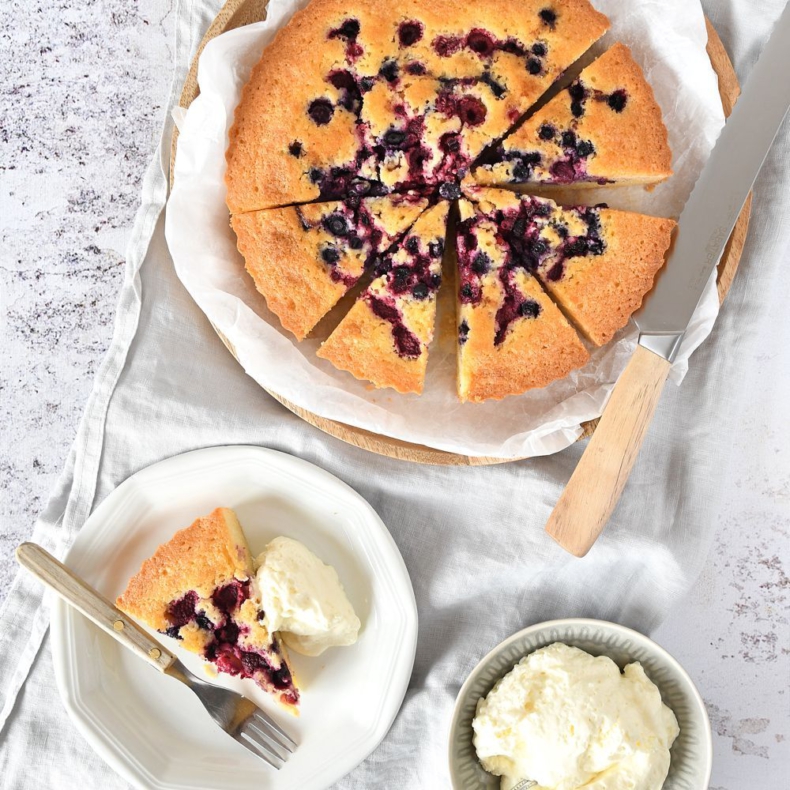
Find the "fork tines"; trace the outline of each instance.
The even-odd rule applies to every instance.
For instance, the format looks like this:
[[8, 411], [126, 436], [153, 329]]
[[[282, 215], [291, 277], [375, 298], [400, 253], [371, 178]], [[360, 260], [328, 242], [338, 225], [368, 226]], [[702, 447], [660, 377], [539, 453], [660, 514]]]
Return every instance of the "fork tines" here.
[[267, 714], [259, 710], [251, 715], [240, 728], [237, 736], [237, 740], [274, 768], [279, 770], [297, 745]]

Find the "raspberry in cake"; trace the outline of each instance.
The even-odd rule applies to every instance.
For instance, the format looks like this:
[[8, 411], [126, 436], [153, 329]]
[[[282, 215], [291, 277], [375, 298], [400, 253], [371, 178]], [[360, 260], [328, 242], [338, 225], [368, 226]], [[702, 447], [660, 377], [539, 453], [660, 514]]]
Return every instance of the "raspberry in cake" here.
[[145, 561], [116, 603], [121, 610], [160, 632], [178, 640], [181, 646], [215, 665], [219, 671], [243, 678], [250, 678], [287, 708], [296, 711], [300, 695], [283, 646], [278, 636], [268, 630], [265, 617], [255, 585], [252, 558], [242, 529], [233, 511], [226, 508], [218, 508], [209, 515], [198, 519], [189, 527], [176, 533], [172, 539], [159, 547], [151, 558]]
[[[462, 199], [457, 234], [459, 277], [458, 315], [458, 395], [462, 401], [497, 400], [535, 388], [544, 386], [586, 363], [590, 355], [574, 330], [531, 273], [523, 258], [516, 257], [497, 224], [467, 201]], [[501, 196], [511, 212], [516, 234], [537, 242], [547, 218], [540, 213], [526, 211], [516, 195], [506, 193]]]
[[317, 352], [318, 356], [328, 360], [338, 368], [352, 373], [356, 378], [371, 381], [377, 388], [390, 387], [400, 392], [422, 393], [428, 357], [428, 347], [433, 337], [437, 294], [442, 279], [441, 271], [449, 203], [442, 201], [421, 215], [397, 247], [383, 257], [375, 268], [376, 278], [361, 295], [349, 312]]
[[502, 185], [524, 183], [555, 185], [656, 184], [672, 175], [670, 150], [660, 108], [639, 66], [626, 46], [618, 43], [582, 71], [576, 79], [497, 146], [485, 152], [472, 177], [477, 183]]
[[548, 87], [608, 29], [608, 20], [584, 0], [490, 0], [483, 9], [451, 0], [406, 0], [394, 5], [371, 0], [359, 0], [350, 7], [339, 0], [314, 0], [279, 32], [252, 72], [236, 111], [227, 152], [227, 204], [234, 214], [295, 203], [342, 198], [351, 193], [378, 196], [389, 191], [437, 186], [452, 177], [461, 177], [467, 164], [488, 144], [503, 135]]
[[378, 198], [349, 197], [343, 202], [318, 203], [233, 215], [231, 219], [239, 250], [259, 292], [265, 297], [269, 308], [280, 320], [282, 326], [301, 340], [359, 279], [367, 267], [372, 267], [397, 236], [404, 232], [427, 206], [427, 200], [408, 194], [400, 194]]

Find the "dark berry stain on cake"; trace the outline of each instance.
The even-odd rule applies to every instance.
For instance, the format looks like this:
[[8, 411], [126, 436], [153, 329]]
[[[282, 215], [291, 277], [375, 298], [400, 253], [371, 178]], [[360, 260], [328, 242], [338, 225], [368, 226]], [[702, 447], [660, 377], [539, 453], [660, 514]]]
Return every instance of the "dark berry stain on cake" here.
[[468, 339], [470, 328], [466, 320], [463, 320], [460, 324], [458, 328], [458, 340], [460, 346], [466, 343]]
[[553, 30], [556, 26], [557, 16], [556, 12], [550, 8], [544, 8], [539, 12], [539, 16], [543, 23]]
[[332, 119], [334, 112], [334, 107], [331, 101], [325, 98], [314, 99], [309, 105], [307, 111], [310, 118], [315, 124], [320, 126], [328, 124]]
[[424, 32], [424, 27], [422, 23], [415, 20], [402, 22], [398, 28], [398, 38], [401, 47], [411, 47], [422, 39]]
[[515, 284], [512, 271], [505, 267], [500, 270], [500, 277], [505, 293], [504, 299], [496, 314], [495, 321], [495, 332], [494, 345], [498, 346], [502, 344], [507, 336], [509, 329], [516, 320], [525, 318], [532, 319], [537, 318], [542, 310], [537, 301], [524, 296]]
[[371, 294], [367, 294], [366, 300], [372, 311], [376, 316], [391, 324], [393, 338], [398, 354], [403, 357], [414, 359], [421, 355], [422, 349], [418, 338], [404, 324], [402, 315], [393, 302], [387, 301]]
[[330, 31], [329, 36], [330, 39], [343, 39], [346, 43], [346, 59], [353, 62], [363, 54], [363, 49], [357, 40], [361, 29], [359, 20], [352, 18], [346, 20], [337, 28]]
[[[211, 602], [221, 615], [216, 623], [211, 620], [204, 609], [197, 610], [200, 599], [195, 591], [188, 592], [181, 598], [170, 603], [166, 611], [166, 619], [172, 624], [163, 632], [169, 636], [182, 640], [180, 629], [193, 622], [195, 627], [210, 634], [204, 653], [206, 659], [216, 664], [218, 669], [232, 675], [255, 679], [265, 687], [272, 687], [281, 692], [284, 701], [297, 704], [299, 700], [299, 693], [294, 684], [290, 671], [284, 661], [280, 660], [277, 667], [271, 657], [240, 644], [240, 640], [249, 630], [249, 626], [236, 622], [234, 618], [242, 605], [250, 596], [250, 580], [234, 580], [214, 590], [211, 596]], [[275, 638], [269, 652], [275, 656], [281, 654]], [[262, 621], [262, 611], [257, 620]]]
[[607, 97], [608, 106], [613, 110], [618, 113], [622, 112], [625, 108], [627, 103], [627, 94], [625, 90], [621, 89], [615, 91]]
[[300, 158], [303, 154], [303, 147], [301, 142], [297, 141], [293, 141], [288, 148], [290, 155], [296, 158]]

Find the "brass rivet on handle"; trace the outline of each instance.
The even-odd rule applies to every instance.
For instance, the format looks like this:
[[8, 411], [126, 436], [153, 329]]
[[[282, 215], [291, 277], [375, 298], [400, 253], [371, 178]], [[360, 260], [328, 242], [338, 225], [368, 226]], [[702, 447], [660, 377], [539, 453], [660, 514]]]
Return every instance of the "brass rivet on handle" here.
[[124, 629], [125, 625], [123, 621], [119, 619], [114, 622], [113, 625], [114, 630], [118, 631], [122, 631]]
[[155, 660], [160, 658], [161, 656], [161, 651], [157, 648], [154, 647], [149, 650], [149, 656]]

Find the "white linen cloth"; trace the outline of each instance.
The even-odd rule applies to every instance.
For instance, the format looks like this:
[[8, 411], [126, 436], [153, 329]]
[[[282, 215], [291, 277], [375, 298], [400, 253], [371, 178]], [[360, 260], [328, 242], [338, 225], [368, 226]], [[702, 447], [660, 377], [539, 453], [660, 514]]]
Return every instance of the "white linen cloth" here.
[[[391, 530], [412, 576], [420, 617], [420, 635], [414, 672], [403, 708], [383, 744], [336, 787], [438, 788], [446, 786], [446, 734], [455, 694], [471, 668], [494, 644], [527, 624], [554, 617], [587, 616], [611, 619], [649, 633], [688, 589], [700, 570], [711, 540], [728, 453], [728, 427], [745, 408], [742, 383], [751, 373], [742, 360], [755, 359], [762, 338], [786, 328], [786, 303], [779, 287], [790, 219], [790, 127], [785, 124], [758, 182], [749, 240], [736, 282], [710, 339], [694, 354], [683, 388], [668, 386], [627, 490], [603, 538], [583, 561], [568, 556], [543, 534], [543, 524], [584, 447], [580, 444], [553, 456], [493, 467], [469, 469], [415, 466], [371, 455], [330, 438], [290, 414], [246, 376], [221, 344], [176, 277], [164, 242], [162, 208], [166, 197], [170, 128], [168, 119], [159, 153], [147, 175], [132, 241], [112, 346], [99, 374], [64, 473], [32, 537], [61, 556], [92, 509], [122, 480], [146, 465], [180, 452], [216, 444], [255, 443], [296, 454], [338, 475], [369, 500]], [[0, 615], [0, 786], [13, 790], [30, 788], [127, 787], [91, 750], [70, 722], [57, 696], [47, 635], [48, 608], [39, 584], [20, 574]], [[757, 4], [743, 0], [719, 4], [704, 5], [745, 78], [784, 3], [778, 0]], [[179, 10], [173, 102], [201, 35], [217, 10], [210, 0], [183, 0]]]

